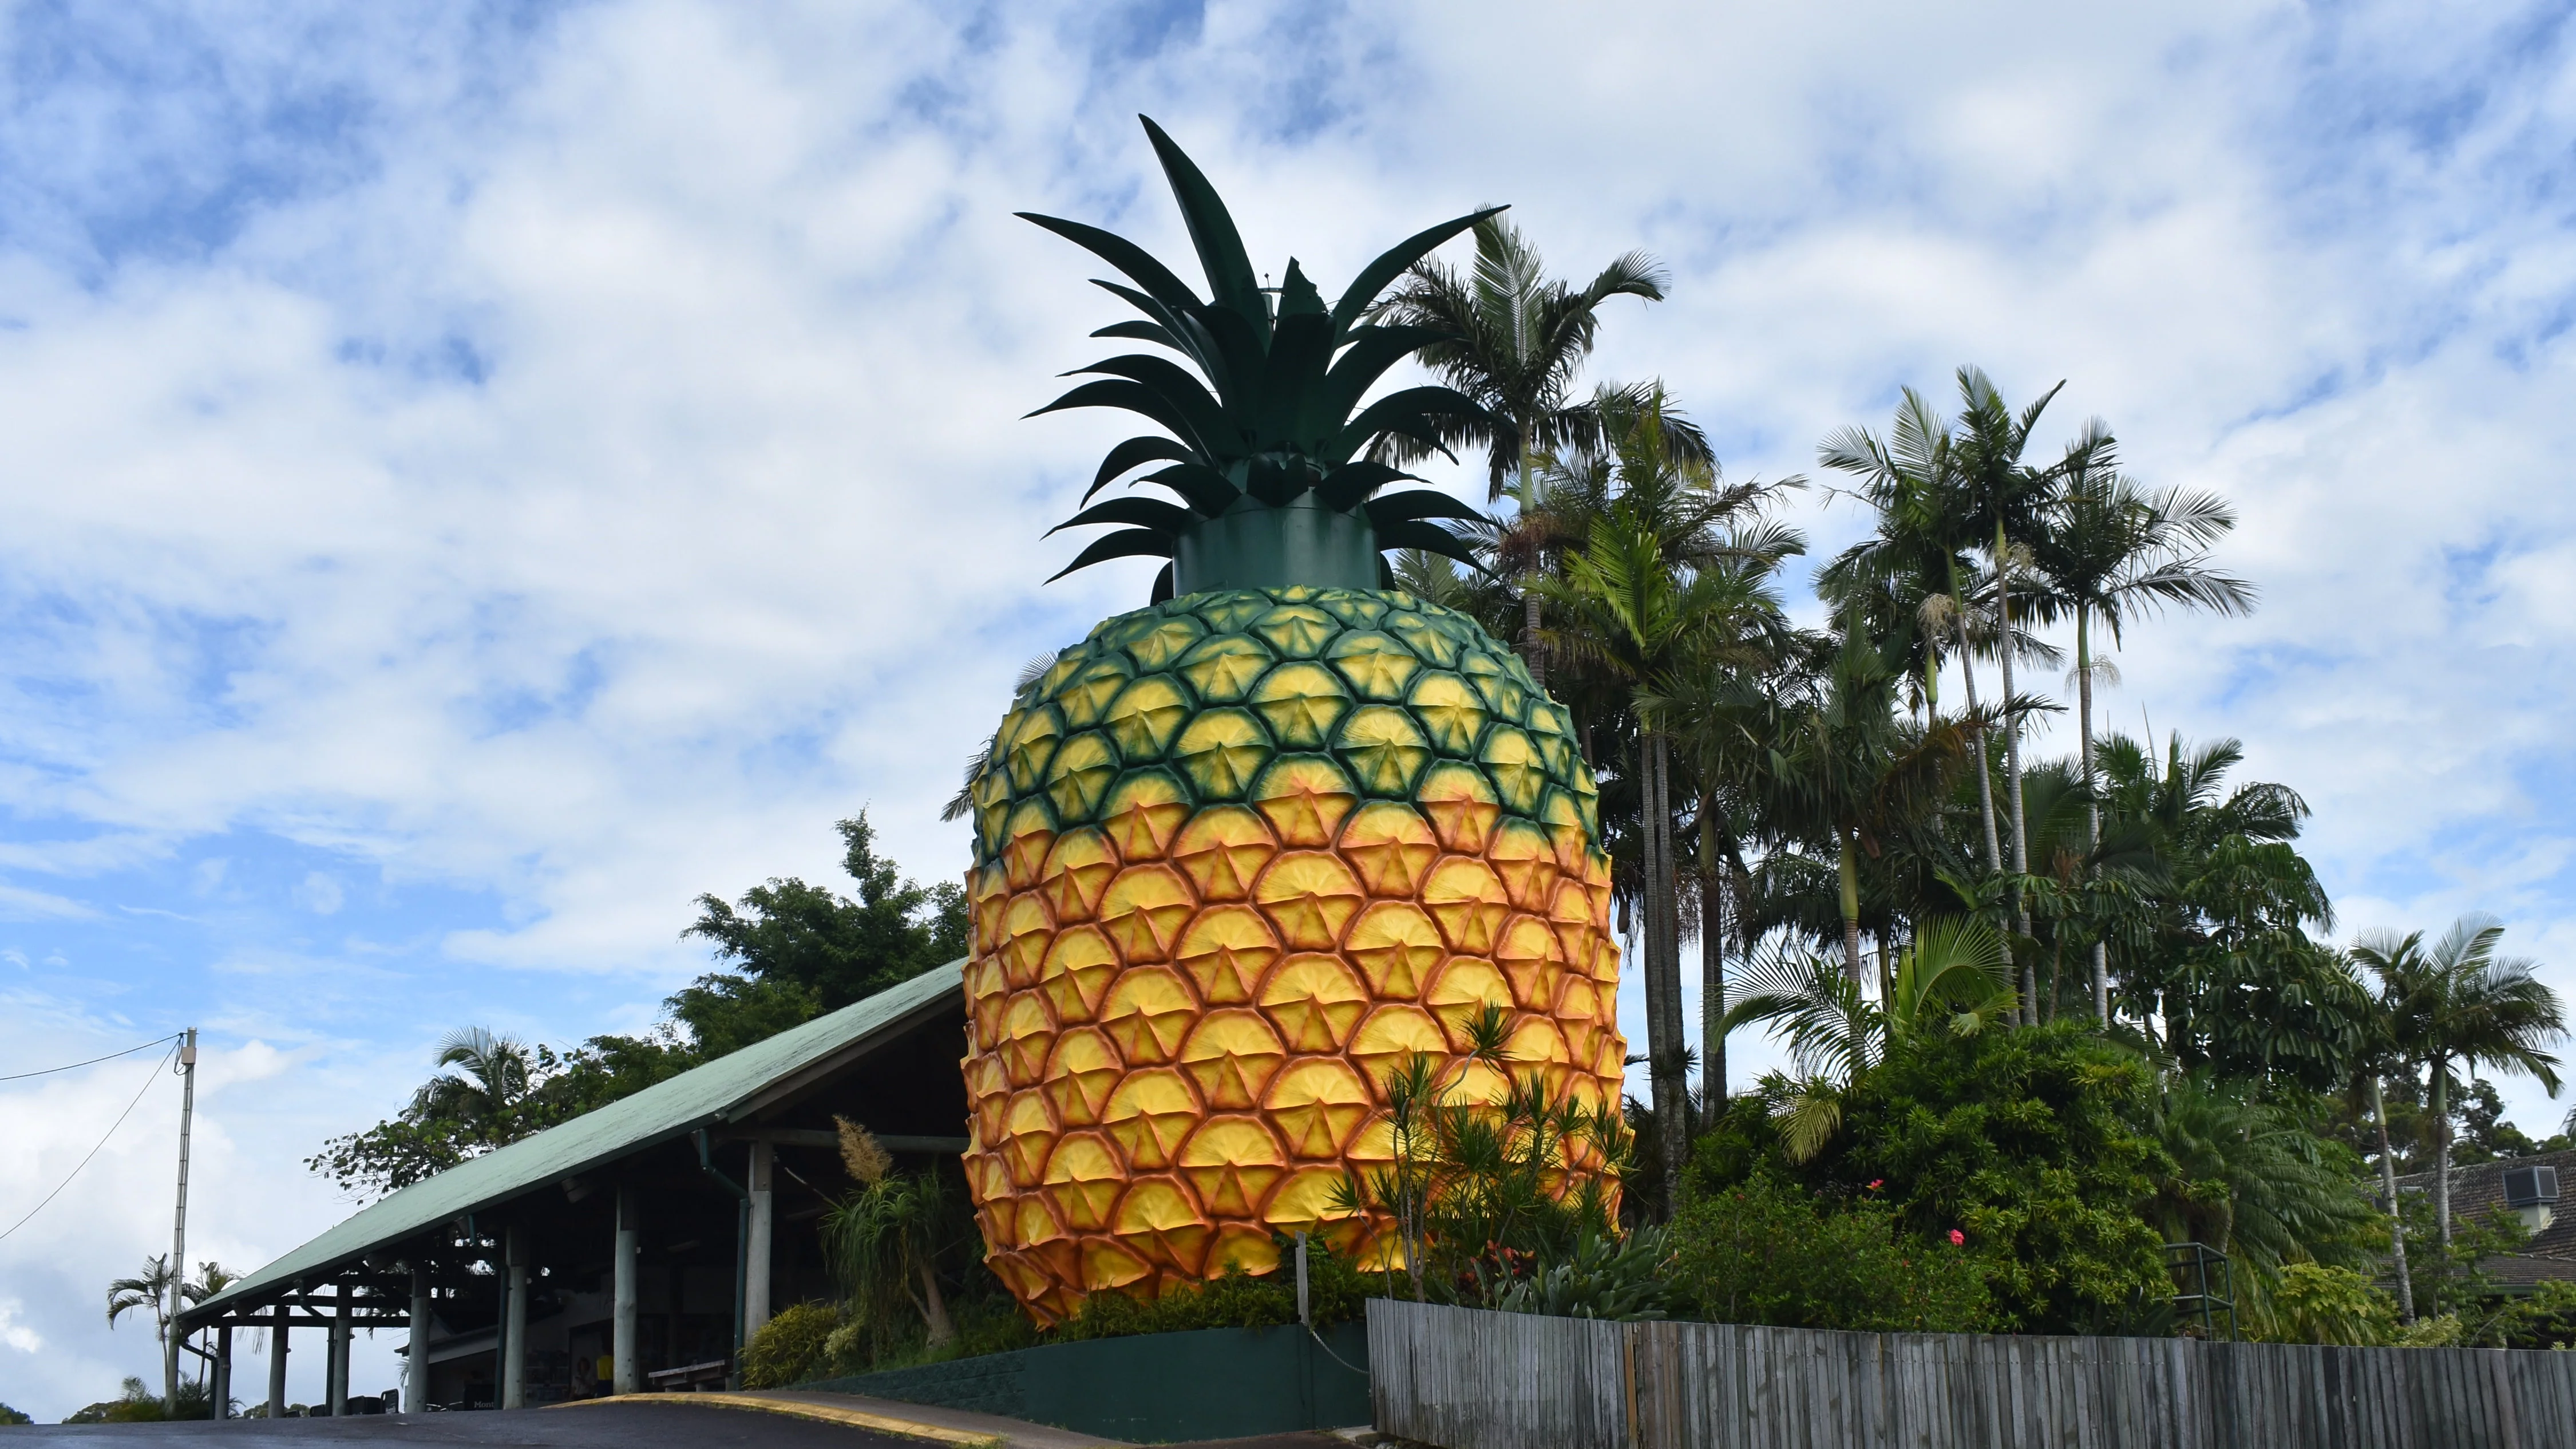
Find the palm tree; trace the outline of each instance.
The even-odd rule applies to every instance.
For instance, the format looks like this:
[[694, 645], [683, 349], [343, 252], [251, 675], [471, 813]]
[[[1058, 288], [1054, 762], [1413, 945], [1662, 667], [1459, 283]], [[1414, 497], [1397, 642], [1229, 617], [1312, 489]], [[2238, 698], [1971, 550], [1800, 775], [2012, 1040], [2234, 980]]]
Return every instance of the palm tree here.
[[[1818, 448], [1821, 465], [1860, 478], [1860, 496], [1878, 513], [1877, 535], [1844, 551], [1819, 575], [1819, 591], [1841, 607], [1872, 588], [1913, 598], [1927, 640], [1938, 641], [1946, 629], [1958, 658], [1969, 716], [1979, 713], [1971, 649], [1968, 581], [1975, 571], [1969, 556], [1979, 541], [1977, 516], [1948, 423], [1922, 394], [1907, 388], [1885, 441], [1857, 426], [1830, 435]], [[2004, 869], [1989, 773], [1977, 774], [1978, 799], [1989, 870], [1999, 874]], [[1940, 643], [1927, 648], [1922, 690], [1927, 704], [1937, 708]], [[1977, 755], [1985, 757], [1980, 734]]]
[[[534, 1068], [528, 1048], [515, 1039], [480, 1026], [455, 1029], [440, 1040], [436, 1063], [441, 1070], [415, 1093], [414, 1111], [425, 1117], [445, 1117], [489, 1128], [527, 1096], [534, 1085]], [[460, 1068], [462, 1075], [449, 1073], [447, 1068]]]
[[2287, 1264], [2304, 1258], [2340, 1266], [2358, 1266], [2359, 1234], [2371, 1210], [2350, 1178], [2324, 1157], [2320, 1140], [2290, 1113], [2249, 1095], [2242, 1084], [2215, 1083], [2202, 1073], [2169, 1076], [2151, 1102], [2153, 1132], [2171, 1162], [2146, 1213], [2168, 1242], [2200, 1241], [2225, 1253], [2244, 1273], [2237, 1281], [2240, 1304], [2258, 1317], [2268, 1313], [2270, 1294]]
[[[2133, 613], [2169, 604], [2232, 615], [2251, 611], [2255, 589], [2243, 580], [2207, 567], [2207, 548], [2235, 526], [2235, 514], [2215, 496], [2171, 490], [2151, 495], [2117, 471], [2116, 442], [2105, 425], [2094, 419], [2066, 449], [2055, 469], [2061, 488], [2031, 546], [2043, 611], [2075, 619], [2080, 776], [2089, 791], [2097, 780], [2092, 726], [2095, 665], [2090, 629], [2098, 619], [2116, 648]], [[2091, 951], [2091, 977], [2097, 1020], [2110, 1023], [2106, 944], [2096, 940]], [[2088, 845], [2098, 847], [2102, 835], [2099, 799], [2088, 801]]]
[[[1474, 226], [1476, 260], [1464, 275], [1434, 257], [1417, 263], [1370, 317], [1387, 326], [1432, 328], [1444, 334], [1415, 355], [1481, 410], [1434, 419], [1440, 445], [1452, 450], [1483, 447], [1489, 466], [1489, 501], [1500, 501], [1515, 474], [1514, 492], [1523, 509], [1534, 503], [1534, 454], [1603, 448], [1618, 431], [1607, 414], [1644, 405], [1645, 388], [1607, 389], [1581, 400], [1573, 391], [1574, 376], [1597, 343], [1601, 307], [1617, 296], [1662, 301], [1667, 278], [1650, 256], [1633, 251], [1615, 260], [1580, 289], [1546, 275], [1540, 254], [1506, 219], [1491, 215]], [[1712, 458], [1705, 436], [1684, 419], [1666, 418], [1667, 448], [1676, 459], [1706, 463]], [[1529, 666], [1544, 688], [1543, 665], [1536, 648], [1540, 617], [1539, 596], [1525, 591], [1523, 638]], [[1427, 441], [1388, 435], [1377, 448], [1384, 461], [1405, 465], [1431, 455]]]
[[1724, 1020], [1727, 1010], [1726, 943], [1730, 928], [1729, 898], [1741, 898], [1750, 875], [1745, 852], [1751, 837], [1763, 828], [1758, 798], [1762, 763], [1772, 742], [1767, 728], [1783, 716], [1767, 687], [1777, 677], [1778, 659], [1759, 671], [1712, 667], [1684, 667], [1668, 692], [1646, 701], [1667, 724], [1673, 746], [1698, 790], [1693, 816], [1701, 959], [1701, 1064], [1704, 1102], [1711, 1119], [1722, 1114], [1728, 1092]]
[[1873, 640], [1857, 618], [1847, 618], [1822, 666], [1788, 707], [1764, 767], [1768, 805], [1780, 821], [1796, 821], [1811, 835], [1832, 842], [1845, 969], [1857, 989], [1862, 985], [1860, 856], [1881, 857], [1887, 838], [1938, 809], [1938, 801], [1969, 750], [1964, 726], [1936, 716], [1918, 731], [1899, 724], [1892, 706], [1902, 670], [1903, 640]]
[[1687, 1056], [1681, 1016], [1669, 721], [1650, 703], [1686, 668], [1758, 667], [1764, 656], [1759, 640], [1779, 625], [1780, 605], [1769, 579], [1775, 559], [1737, 557], [1717, 534], [1732, 497], [1759, 497], [1715, 488], [1714, 471], [1672, 456], [1655, 407], [1617, 440], [1616, 463], [1595, 459], [1592, 466], [1615, 474], [1608, 508], [1590, 525], [1583, 550], [1566, 558], [1564, 576], [1534, 578], [1531, 589], [1557, 606], [1562, 624], [1544, 636], [1552, 652], [1583, 669], [1608, 677], [1636, 699], [1641, 871], [1650, 1069], [1670, 1200], [1676, 1202], [1687, 1133]]
[[2368, 1039], [2355, 1061], [2355, 1088], [2366, 1085], [2373, 1127], [2377, 1138], [2379, 1175], [2390, 1221], [2392, 1262], [2402, 1321], [2412, 1324], [2417, 1317], [2407, 1253], [2404, 1221], [2384, 1089], [2384, 1078], [2392, 1071], [2403, 1069], [2404, 1063], [2391, 1001], [2384, 993], [2372, 1000]]
[[2376, 975], [2400, 1052], [2427, 1073], [2436, 1142], [2435, 1200], [2439, 1236], [2445, 1248], [2451, 1244], [2449, 1104], [2455, 1066], [2473, 1073], [2482, 1067], [2533, 1075], [2554, 1098], [2558, 1090], [2557, 1059], [2543, 1049], [2566, 1035], [2561, 1006], [2554, 992], [2536, 978], [2533, 961], [2496, 955], [2505, 926], [2492, 916], [2462, 916], [2438, 942], [2426, 949], [2421, 931], [2401, 936], [2390, 930], [2365, 934], [2352, 949], [2352, 956]]
[[[2044, 527], [2045, 512], [2056, 484], [2055, 470], [2034, 470], [2020, 461], [2039, 418], [2064, 384], [2063, 380], [2016, 413], [1981, 369], [1965, 365], [1956, 373], [1963, 403], [1955, 443], [1961, 473], [1982, 531], [1991, 531], [1989, 551], [2006, 752], [2006, 776], [2011, 822], [2011, 869], [2016, 876], [2028, 873], [2027, 839], [2019, 749], [2020, 702], [2015, 698], [2013, 597], [2015, 567]], [[2022, 936], [2030, 935], [2028, 908], [2015, 892]], [[2024, 967], [2024, 997], [2033, 996], [2031, 968]]]
[[111, 1330], [128, 1311], [148, 1310], [154, 1318], [157, 1340], [166, 1346], [162, 1357], [165, 1373], [164, 1405], [175, 1404], [178, 1391], [176, 1357], [166, 1350], [170, 1332], [174, 1278], [182, 1305], [203, 1301], [238, 1278], [212, 1261], [201, 1265], [201, 1276], [193, 1282], [172, 1268], [169, 1254], [147, 1256], [142, 1274], [114, 1280], [107, 1287], [106, 1318]]

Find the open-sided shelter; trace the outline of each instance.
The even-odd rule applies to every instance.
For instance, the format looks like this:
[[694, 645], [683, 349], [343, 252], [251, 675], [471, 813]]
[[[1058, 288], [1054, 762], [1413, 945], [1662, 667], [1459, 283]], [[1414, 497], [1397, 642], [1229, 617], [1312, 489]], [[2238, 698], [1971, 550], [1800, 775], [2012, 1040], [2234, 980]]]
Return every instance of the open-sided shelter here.
[[330, 1411], [347, 1411], [349, 1339], [359, 1328], [408, 1330], [403, 1405], [516, 1406], [562, 1398], [593, 1373], [620, 1393], [662, 1382], [731, 1381], [741, 1345], [778, 1308], [829, 1289], [812, 1225], [849, 1184], [838, 1162], [835, 1116], [863, 1123], [900, 1162], [963, 1152], [967, 1106], [958, 1063], [965, 1027], [960, 963], [953, 963], [396, 1192], [181, 1314], [176, 1331], [212, 1339], [216, 1404], [228, 1404], [234, 1329], [270, 1331], [268, 1414], [283, 1413], [286, 1354], [294, 1329], [324, 1331]]

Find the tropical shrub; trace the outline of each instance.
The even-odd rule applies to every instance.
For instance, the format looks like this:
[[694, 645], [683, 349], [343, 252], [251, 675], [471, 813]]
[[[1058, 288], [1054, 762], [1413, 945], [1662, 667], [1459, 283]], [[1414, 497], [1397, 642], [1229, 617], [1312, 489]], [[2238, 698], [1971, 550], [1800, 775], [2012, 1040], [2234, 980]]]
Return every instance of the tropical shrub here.
[[792, 1305], [772, 1317], [745, 1345], [741, 1368], [743, 1387], [753, 1389], [784, 1387], [821, 1376], [828, 1366], [827, 1343], [841, 1321], [836, 1310], [823, 1304], [808, 1302]]
[[[1491, 1004], [1462, 1023], [1469, 1050], [1449, 1062], [1418, 1054], [1387, 1070], [1383, 1083], [1391, 1161], [1382, 1170], [1345, 1174], [1330, 1203], [1338, 1216], [1377, 1215], [1394, 1229], [1397, 1252], [1380, 1259], [1384, 1295], [1496, 1308], [1498, 1295], [1546, 1261], [1565, 1261], [1585, 1239], [1612, 1235], [1618, 1196], [1606, 1180], [1633, 1176], [1632, 1140], [1618, 1110], [1607, 1102], [1591, 1107], [1552, 1092], [1538, 1072], [1514, 1073], [1508, 1011]], [[1485, 1100], [1463, 1089], [1479, 1071], [1506, 1084], [1500, 1101]]]
[[1496, 1296], [1495, 1307], [1503, 1311], [1616, 1321], [1644, 1321], [1665, 1318], [1673, 1294], [1670, 1279], [1672, 1248], [1668, 1231], [1641, 1227], [1621, 1238], [1587, 1233], [1564, 1260], [1542, 1264], [1531, 1275], [1512, 1283]]
[[2507, 1348], [2564, 1350], [2576, 1345], [2576, 1282], [2552, 1280], [2538, 1283], [2529, 1295], [2514, 1303], [2514, 1320], [2502, 1334]]
[[1928, 1239], [1908, 1228], [1895, 1208], [1872, 1200], [1832, 1200], [1765, 1172], [1690, 1200], [1672, 1225], [1672, 1291], [1697, 1317], [1716, 1322], [1867, 1331], [1972, 1332], [1992, 1325], [1984, 1274], [1976, 1255], [1951, 1241]]
[[2262, 1314], [2239, 1318], [2247, 1337], [2268, 1341], [2346, 1346], [2387, 1345], [2397, 1340], [2399, 1307], [2392, 1295], [2374, 1285], [2366, 1275], [2351, 1268], [2296, 1261], [2281, 1267]]
[[1884, 1201], [1913, 1239], [1938, 1242], [1957, 1232], [1985, 1275], [1993, 1328], [2021, 1332], [2081, 1332], [2140, 1323], [2172, 1295], [2160, 1237], [2140, 1213], [2169, 1167], [2158, 1145], [2132, 1125], [2153, 1082], [2145, 1062], [2077, 1024], [1971, 1033], [1921, 1032], [1894, 1042], [1884, 1060], [1839, 1093], [1840, 1125], [1806, 1160], [1792, 1165], [1782, 1151], [1778, 1126], [1798, 1084], [1775, 1080], [1765, 1094], [1741, 1099], [1694, 1155], [1691, 1184], [1704, 1197], [1768, 1172], [1831, 1197]]

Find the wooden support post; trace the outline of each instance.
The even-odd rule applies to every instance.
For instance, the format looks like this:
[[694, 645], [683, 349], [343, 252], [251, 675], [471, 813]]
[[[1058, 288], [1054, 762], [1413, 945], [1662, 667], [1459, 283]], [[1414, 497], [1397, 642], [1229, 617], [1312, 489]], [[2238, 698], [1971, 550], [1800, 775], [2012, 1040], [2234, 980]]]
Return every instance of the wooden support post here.
[[335, 1320], [330, 1327], [326, 1396], [330, 1415], [335, 1418], [346, 1416], [352, 1339], [351, 1313], [353, 1308], [354, 1288], [344, 1281], [337, 1287]]
[[267, 1415], [272, 1422], [282, 1418], [286, 1407], [287, 1358], [289, 1350], [289, 1309], [282, 1305], [276, 1309], [272, 1327], [268, 1363]]
[[637, 1198], [633, 1189], [621, 1187], [616, 1193], [613, 1268], [612, 1335], [612, 1392], [622, 1395], [636, 1393], [641, 1385], [638, 1369], [638, 1259], [641, 1241]]
[[408, 1412], [422, 1412], [428, 1401], [429, 1379], [429, 1341], [432, 1331], [432, 1303], [429, 1273], [425, 1264], [414, 1263], [411, 1268], [411, 1309], [408, 1327], [405, 1381], [402, 1392], [402, 1407]]
[[211, 1415], [216, 1421], [229, 1418], [231, 1391], [232, 1347], [232, 1327], [228, 1323], [219, 1326], [215, 1332], [215, 1358], [212, 1372]]
[[764, 1136], [751, 1141], [747, 1179], [749, 1198], [749, 1219], [744, 1292], [744, 1335], [747, 1343], [771, 1318], [774, 1203], [773, 1180], [774, 1147]]
[[525, 1230], [515, 1224], [506, 1230], [505, 1337], [502, 1345], [504, 1357], [500, 1369], [500, 1407], [507, 1409], [523, 1408], [525, 1403], [526, 1331], [528, 1300], [528, 1273], [525, 1258]]

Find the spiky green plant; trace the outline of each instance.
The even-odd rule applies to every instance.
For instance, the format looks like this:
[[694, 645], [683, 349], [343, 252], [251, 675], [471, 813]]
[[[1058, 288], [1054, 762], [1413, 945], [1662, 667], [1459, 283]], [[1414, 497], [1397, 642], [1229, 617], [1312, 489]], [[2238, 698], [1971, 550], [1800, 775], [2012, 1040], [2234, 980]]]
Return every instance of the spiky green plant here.
[[1092, 251], [1135, 284], [1094, 280], [1143, 314], [1092, 334], [1144, 341], [1180, 354], [1197, 372], [1166, 357], [1135, 353], [1109, 358], [1068, 375], [1097, 375], [1036, 412], [1103, 406], [1141, 414], [1168, 431], [1126, 439], [1108, 451], [1083, 501], [1150, 462], [1168, 465], [1135, 481], [1165, 488], [1182, 501], [1125, 496], [1090, 505], [1058, 528], [1116, 523], [1120, 530], [1095, 538], [1057, 577], [1108, 559], [1142, 556], [1172, 559], [1157, 582], [1154, 600], [1211, 589], [1292, 585], [1373, 589], [1383, 583], [1380, 549], [1421, 549], [1475, 564], [1470, 548], [1434, 519], [1478, 517], [1468, 506], [1429, 488], [1379, 495], [1389, 483], [1422, 480], [1361, 456], [1375, 439], [1392, 433], [1438, 451], [1443, 420], [1482, 418], [1483, 409], [1458, 391], [1436, 385], [1400, 389], [1362, 407], [1362, 397], [1397, 363], [1448, 334], [1435, 327], [1374, 325], [1364, 320], [1381, 293], [1433, 249], [1502, 209], [1474, 212], [1420, 232], [1369, 263], [1331, 307], [1292, 257], [1276, 290], [1262, 287], [1228, 211], [1204, 175], [1151, 118], [1141, 118], [1187, 223], [1211, 296], [1205, 299], [1141, 247], [1097, 227], [1033, 213], [1019, 215]]

